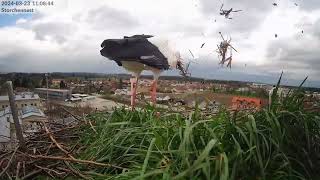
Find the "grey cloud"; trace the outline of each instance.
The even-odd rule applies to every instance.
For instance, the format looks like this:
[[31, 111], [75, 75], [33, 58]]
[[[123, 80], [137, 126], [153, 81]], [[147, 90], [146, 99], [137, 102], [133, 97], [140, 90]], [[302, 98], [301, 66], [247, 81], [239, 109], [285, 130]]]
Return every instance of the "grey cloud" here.
[[219, 14], [219, 10], [221, 6], [221, 2], [219, 1], [205, 0], [201, 0], [201, 4], [202, 10], [205, 16], [219, 16], [219, 22], [222, 21], [223, 23], [221, 27], [220, 27], [218, 31], [229, 32], [249, 33], [256, 28], [258, 28], [265, 18], [267, 17], [268, 13], [272, 8], [272, 3], [268, 0], [236, 0], [238, 1], [230, 0], [225, 0], [223, 9], [228, 9], [233, 8], [233, 10], [242, 10], [241, 12], [231, 13], [232, 20], [226, 19]]
[[139, 23], [132, 15], [125, 11], [115, 9], [107, 6], [103, 6], [89, 11], [88, 13], [87, 20], [90, 24], [94, 24], [95, 28], [108, 30], [109, 29], [126, 29], [138, 26], [140, 24]]
[[170, 32], [177, 33], [183, 33], [181, 34], [185, 37], [191, 37], [198, 36], [196, 37], [202, 36], [202, 34], [205, 28], [203, 25], [199, 24], [184, 24], [178, 23], [168, 27], [168, 31]]
[[281, 67], [293, 73], [303, 72], [307, 75], [313, 75], [313, 78], [320, 76], [320, 60], [319, 62], [320, 52], [317, 50], [320, 49], [320, 43], [312, 46], [310, 45], [308, 40], [304, 40], [302, 39], [298, 40], [294, 39], [285, 39], [283, 40], [279, 39], [278, 41], [271, 43], [267, 49], [267, 53], [266, 57], [270, 62], [264, 68], [270, 69], [281, 68]]
[[45, 40], [46, 35], [47, 36], [50, 36], [60, 44], [65, 42], [68, 36], [75, 32], [77, 28], [73, 25], [68, 23], [62, 23], [64, 22], [58, 23], [53, 23], [49, 22], [51, 23], [40, 23], [32, 25], [31, 28], [35, 33], [36, 35], [36, 39], [41, 40]]
[[74, 57], [57, 57], [53, 55], [47, 56], [49, 55], [39, 55], [32, 52], [26, 52], [26, 56], [18, 55], [12, 53], [4, 57], [0, 57], [0, 64], [5, 64], [5, 66], [1, 66], [0, 69], [1, 72], [47, 72], [45, 71], [52, 72], [92, 72], [113, 73], [122, 72], [120, 68], [115, 68], [117, 65], [110, 61], [106, 61], [106, 60], [99, 56], [99, 54], [95, 55], [85, 55]]
[[[309, 11], [316, 10], [320, 9], [320, 1], [318, 0], [302, 0], [300, 1], [296, 1], [297, 5], [298, 3], [299, 8], [301, 8], [303, 10]], [[291, 3], [294, 4], [294, 2]]]
[[313, 35], [318, 39], [316, 40], [320, 40], [320, 19], [318, 19], [312, 26], [312, 27], [308, 29], [311, 31], [312, 35]]

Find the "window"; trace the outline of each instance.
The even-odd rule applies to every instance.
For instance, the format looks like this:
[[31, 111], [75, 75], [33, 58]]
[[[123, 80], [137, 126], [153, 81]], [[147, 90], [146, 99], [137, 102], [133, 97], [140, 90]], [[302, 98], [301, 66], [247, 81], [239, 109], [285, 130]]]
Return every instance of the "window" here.
[[37, 106], [36, 102], [34, 105]]
[[8, 105], [5, 106], [8, 107]]
[[5, 105], [2, 105], [2, 108], [5, 108]]
[[27, 104], [24, 105], [27, 106]]
[[21, 104], [21, 108], [22, 107], [25, 105]]
[[33, 103], [31, 103], [31, 106], [33, 106]]

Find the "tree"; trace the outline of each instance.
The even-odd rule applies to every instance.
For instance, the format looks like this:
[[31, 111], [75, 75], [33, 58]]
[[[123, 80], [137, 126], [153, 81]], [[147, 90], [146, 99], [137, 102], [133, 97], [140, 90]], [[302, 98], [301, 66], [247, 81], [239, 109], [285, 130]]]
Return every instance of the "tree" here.
[[13, 82], [13, 84], [14, 88], [19, 87], [21, 87], [21, 81], [19, 77], [16, 77]]
[[62, 89], [66, 88], [66, 85], [62, 79], [60, 82], [60, 89]]
[[43, 87], [47, 87], [47, 80], [45, 76], [42, 77], [41, 86]]
[[30, 83], [30, 79], [27, 77], [25, 76], [22, 78], [21, 87], [28, 88], [28, 87]]
[[118, 89], [122, 89], [123, 87], [123, 82], [122, 78], [120, 78], [118, 84]]

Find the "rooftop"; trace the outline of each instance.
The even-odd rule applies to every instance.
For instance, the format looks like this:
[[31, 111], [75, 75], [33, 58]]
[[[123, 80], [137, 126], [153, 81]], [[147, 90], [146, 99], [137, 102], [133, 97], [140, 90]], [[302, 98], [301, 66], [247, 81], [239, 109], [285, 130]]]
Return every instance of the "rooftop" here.
[[5, 109], [0, 111], [0, 117], [5, 116], [3, 115], [11, 114], [11, 110], [10, 107], [6, 107]]
[[31, 106], [27, 106], [23, 107], [21, 111], [21, 116], [22, 114], [21, 118], [25, 118], [33, 115], [36, 116], [45, 117], [44, 113], [39, 109], [37, 107]]
[[63, 92], [68, 92], [71, 90], [67, 89], [52, 89], [48, 88], [50, 89], [44, 88], [35, 88], [35, 90], [48, 91], [46, 90], [50, 91]]
[[[27, 93], [22, 93], [18, 95], [15, 95], [15, 99], [16, 101], [23, 100], [35, 100], [39, 99], [39, 98], [38, 94], [34, 94], [29, 92]], [[9, 97], [7, 96], [0, 96], [0, 101], [9, 101]]]

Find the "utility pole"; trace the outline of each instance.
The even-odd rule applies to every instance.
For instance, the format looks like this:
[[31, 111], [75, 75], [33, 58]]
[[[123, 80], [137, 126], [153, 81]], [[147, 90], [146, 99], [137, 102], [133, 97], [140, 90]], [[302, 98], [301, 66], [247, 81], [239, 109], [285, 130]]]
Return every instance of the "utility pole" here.
[[18, 112], [15, 101], [15, 96], [13, 91], [12, 82], [13, 81], [7, 81], [6, 83], [8, 92], [9, 100], [11, 111], [13, 118], [16, 132], [16, 136], [19, 142], [20, 147], [21, 147], [23, 151], [24, 149], [25, 151], [26, 147], [23, 135], [21, 126], [19, 120], [18, 116]]

